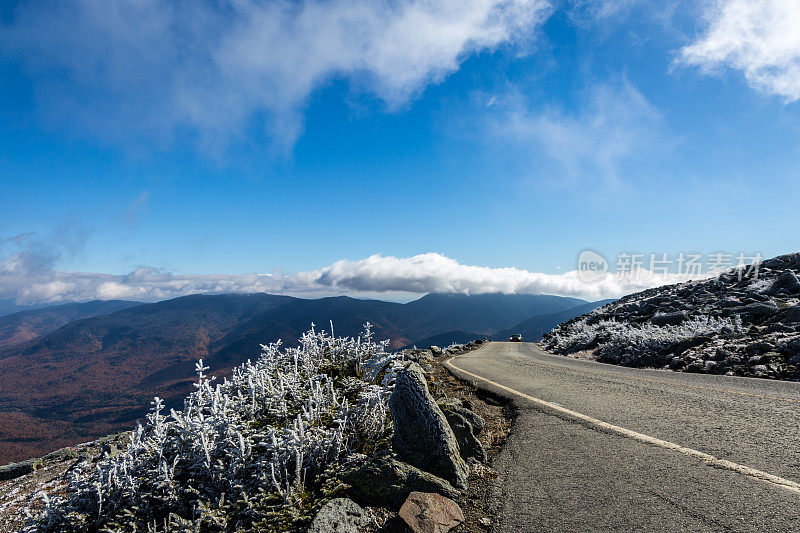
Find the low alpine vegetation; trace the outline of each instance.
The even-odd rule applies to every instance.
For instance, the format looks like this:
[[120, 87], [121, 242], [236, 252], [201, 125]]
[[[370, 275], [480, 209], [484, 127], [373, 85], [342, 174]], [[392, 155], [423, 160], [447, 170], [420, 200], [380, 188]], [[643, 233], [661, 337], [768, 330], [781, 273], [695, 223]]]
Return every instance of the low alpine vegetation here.
[[658, 326], [650, 324], [633, 324], [611, 320], [602, 320], [590, 325], [586, 318], [573, 323], [569, 331], [554, 330], [546, 343], [549, 349], [558, 353], [572, 353], [593, 349], [598, 361], [636, 367], [658, 367], [668, 363], [671, 354], [678, 352], [698, 339], [727, 334], [737, 334], [742, 332], [742, 322], [740, 318], [720, 318], [700, 316], [677, 325]]
[[389, 446], [392, 428], [387, 402], [392, 390], [398, 356], [385, 352], [386, 342], [374, 342], [369, 323], [359, 338], [338, 338], [313, 328], [302, 336], [298, 347], [282, 349], [279, 343], [264, 346], [259, 358], [236, 369], [231, 378], [220, 381], [206, 375], [209, 368], [198, 362], [196, 390], [185, 399], [183, 410], [166, 413], [162, 401], [156, 397], [146, 423], [132, 432], [126, 451], [77, 468], [66, 491], [51, 496], [43, 513], [31, 519], [26, 531], [149, 531], [262, 531], [293, 530], [303, 526], [325, 499], [337, 493], [336, 465], [354, 454], [374, 453], [376, 447]]

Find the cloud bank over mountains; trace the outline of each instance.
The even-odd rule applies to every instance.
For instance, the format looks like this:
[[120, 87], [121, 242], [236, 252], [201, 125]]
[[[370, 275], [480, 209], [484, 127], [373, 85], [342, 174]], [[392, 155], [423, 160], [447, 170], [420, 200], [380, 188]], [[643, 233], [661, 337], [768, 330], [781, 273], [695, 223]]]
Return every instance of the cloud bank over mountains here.
[[60, 271], [37, 263], [29, 252], [19, 252], [0, 260], [0, 298], [14, 298], [18, 304], [117, 299], [156, 301], [196, 293], [210, 294], [236, 292], [242, 293], [263, 292], [313, 297], [340, 294], [356, 296], [404, 296], [409, 299], [429, 292], [551, 294], [584, 298], [592, 300], [616, 297], [643, 289], [679, 281], [676, 275], [652, 275], [644, 270], [635, 275], [620, 276], [610, 273], [593, 283], [582, 282], [575, 271], [558, 274], [537, 273], [511, 267], [495, 268], [467, 265], [437, 253], [428, 253], [404, 258], [377, 254], [358, 261], [342, 260], [320, 269], [292, 274], [214, 274], [198, 275], [176, 274], [152, 268], [141, 268], [124, 275]]
[[119, 141], [129, 138], [170, 140], [176, 135], [190, 133], [208, 144], [241, 136], [255, 122], [264, 126], [275, 143], [292, 144], [302, 128], [302, 114], [306, 101], [315, 90], [334, 80], [345, 80], [353, 90], [375, 96], [391, 109], [403, 106], [428, 85], [440, 82], [470, 55], [527, 37], [551, 12], [548, 0], [379, 0], [368, 2], [221, 0], [123, 0], [112, 2], [97, 0], [48, 1], [19, 5], [11, 22], [0, 26], [0, 45], [7, 56], [17, 59], [32, 76], [45, 116], [80, 122], [88, 134]]

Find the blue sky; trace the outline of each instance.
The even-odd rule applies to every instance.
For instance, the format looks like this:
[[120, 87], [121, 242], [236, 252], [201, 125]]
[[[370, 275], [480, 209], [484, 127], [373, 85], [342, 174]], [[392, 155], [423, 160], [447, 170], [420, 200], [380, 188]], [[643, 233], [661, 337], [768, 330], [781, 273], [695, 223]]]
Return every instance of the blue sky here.
[[[156, 299], [195, 291], [268, 290], [302, 294], [340, 293], [397, 297], [435, 290], [550, 292], [600, 298], [640, 287], [613, 285], [586, 291], [565, 278], [583, 248], [596, 249], [611, 259], [621, 252], [759, 252], [766, 257], [799, 250], [796, 232], [800, 142], [800, 7], [779, 0], [586, 2], [529, 0], [454, 2], [206, 2], [115, 2], [5, 2], [0, 9], [0, 298], [53, 301], [113, 297]], [[267, 284], [237, 274], [271, 274]]]

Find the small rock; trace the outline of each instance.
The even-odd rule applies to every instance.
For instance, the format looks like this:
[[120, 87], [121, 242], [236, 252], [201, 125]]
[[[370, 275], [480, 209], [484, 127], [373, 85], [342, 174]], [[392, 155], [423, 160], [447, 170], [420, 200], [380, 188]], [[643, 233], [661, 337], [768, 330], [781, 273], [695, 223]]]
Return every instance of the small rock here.
[[464, 522], [464, 515], [458, 504], [451, 500], [438, 494], [432, 493], [412, 492], [402, 506], [398, 514], [401, 519], [405, 522], [413, 533], [446, 533], [458, 525]]
[[726, 309], [724, 314], [729, 315], [739, 315], [745, 321], [751, 321], [777, 312], [778, 310], [777, 304], [770, 300], [766, 302], [755, 302], [736, 308]]
[[703, 371], [704, 365], [703, 361], [697, 360], [693, 360], [686, 366], [685, 371], [691, 373], [698, 373]]
[[429, 347], [431, 354], [435, 357], [441, 356], [443, 352], [442, 348], [438, 346], [433, 345]]
[[120, 452], [117, 448], [114, 443], [106, 443], [101, 446], [100, 453], [102, 457], [112, 457], [118, 454]]
[[459, 408], [463, 407], [463, 401], [457, 398], [447, 397], [441, 397], [435, 401], [439, 407], [439, 408], [443, 410], [447, 408]]
[[358, 533], [368, 523], [368, 519], [360, 506], [348, 498], [337, 498], [328, 502], [322, 507], [313, 520], [306, 533]]
[[486, 517], [481, 517], [478, 521], [480, 525], [485, 527], [489, 527], [492, 525], [492, 521], [490, 518]]

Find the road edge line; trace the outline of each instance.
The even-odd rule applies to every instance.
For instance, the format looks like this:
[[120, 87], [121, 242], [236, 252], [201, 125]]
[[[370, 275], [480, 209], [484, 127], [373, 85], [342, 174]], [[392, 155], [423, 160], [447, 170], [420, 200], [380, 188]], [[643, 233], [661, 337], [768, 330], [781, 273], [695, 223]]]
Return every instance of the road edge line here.
[[451, 362], [456, 356], [443, 361], [445, 366], [539, 405], [562, 414], [615, 434], [651, 445], [678, 452], [685, 455], [699, 459], [713, 467], [731, 471], [777, 486], [795, 493], [800, 494], [800, 483], [795, 482], [754, 468], [727, 460], [721, 459], [707, 453], [611, 424], [553, 403], [523, 393], [456, 366]]

